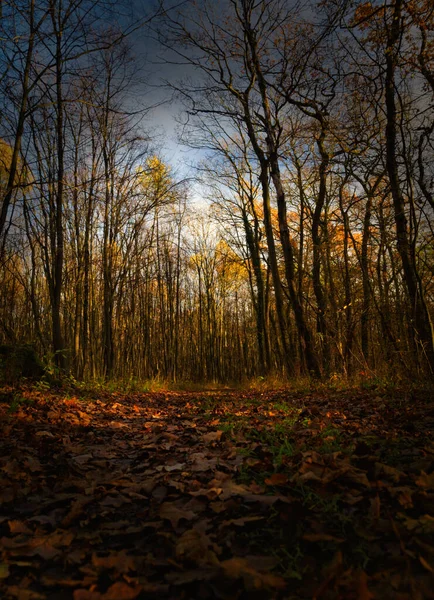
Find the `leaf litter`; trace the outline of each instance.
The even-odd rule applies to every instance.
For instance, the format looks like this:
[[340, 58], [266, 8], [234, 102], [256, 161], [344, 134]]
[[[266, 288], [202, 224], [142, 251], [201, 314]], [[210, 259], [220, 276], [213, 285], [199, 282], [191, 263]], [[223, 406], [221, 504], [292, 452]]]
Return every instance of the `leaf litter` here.
[[344, 599], [353, 600], [434, 598], [434, 407], [426, 395], [364, 391], [298, 393], [281, 390], [270, 392], [145, 393], [140, 395], [102, 394], [84, 399], [63, 397], [61, 393], [22, 389], [26, 401], [11, 415], [7, 403], [0, 404], [0, 596], [8, 600], [69, 599], [73, 600], [192, 599]]

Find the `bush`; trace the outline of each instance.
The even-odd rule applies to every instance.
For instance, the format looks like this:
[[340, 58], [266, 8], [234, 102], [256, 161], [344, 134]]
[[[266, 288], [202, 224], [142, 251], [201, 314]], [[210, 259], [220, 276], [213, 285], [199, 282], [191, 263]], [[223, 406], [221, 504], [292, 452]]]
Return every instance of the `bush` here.
[[14, 383], [23, 378], [34, 380], [40, 379], [44, 374], [44, 369], [34, 347], [30, 344], [22, 345], [0, 345], [0, 380], [4, 383]]

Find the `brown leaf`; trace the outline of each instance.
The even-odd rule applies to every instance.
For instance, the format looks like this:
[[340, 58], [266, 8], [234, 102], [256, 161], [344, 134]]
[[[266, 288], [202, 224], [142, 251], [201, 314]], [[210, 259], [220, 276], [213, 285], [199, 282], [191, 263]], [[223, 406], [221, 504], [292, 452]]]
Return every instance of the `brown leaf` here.
[[286, 588], [286, 583], [284, 579], [278, 576], [272, 574], [260, 572], [249, 565], [248, 561], [244, 558], [234, 557], [234, 558], [224, 561], [221, 564], [224, 574], [231, 579], [240, 579], [242, 578], [247, 589], [254, 590], [261, 590], [269, 588], [276, 589], [282, 589]]
[[42, 468], [40, 462], [37, 458], [30, 456], [29, 455], [26, 459], [26, 463], [25, 463], [29, 470], [33, 473], [42, 471]]
[[17, 598], [17, 600], [46, 600], [46, 595], [27, 589], [21, 587], [16, 585], [7, 588], [8, 595], [13, 598]]
[[375, 465], [375, 474], [376, 478], [384, 477], [393, 481], [397, 483], [403, 478], [405, 478], [405, 474], [397, 469], [388, 465], [381, 463], [377, 462]]
[[418, 533], [423, 533], [429, 535], [434, 534], [434, 517], [427, 514], [423, 515], [417, 519], [406, 517], [404, 521], [405, 527], [410, 531]]
[[123, 495], [119, 493], [115, 495], [111, 495], [107, 496], [99, 503], [101, 507], [108, 508], [119, 508], [126, 504], [130, 504], [131, 500]]
[[431, 564], [421, 555], [419, 555], [419, 560], [422, 566], [427, 570], [432, 573], [434, 573], [434, 570]]
[[171, 465], [167, 464], [163, 466], [164, 470], [168, 472], [176, 471], [180, 471], [185, 468], [185, 463], [175, 463]]
[[32, 535], [33, 532], [28, 528], [26, 524], [21, 521], [17, 520], [12, 520], [8, 522], [8, 523], [11, 534], [21, 534]]
[[84, 509], [87, 505], [93, 501], [93, 497], [85, 496], [81, 496], [73, 503], [69, 513], [67, 513], [61, 522], [61, 527], [66, 529], [72, 525], [82, 514]]
[[392, 488], [394, 487], [388, 487], [388, 491], [392, 496], [397, 498], [399, 504], [405, 508], [413, 508], [413, 501], [412, 497], [413, 491], [410, 487], [406, 486], [400, 487]]
[[166, 502], [161, 505], [160, 509], [159, 514], [162, 519], [166, 519], [170, 521], [173, 528], [176, 529], [178, 525], [180, 520], [184, 519], [188, 521], [193, 520], [198, 516], [193, 512], [180, 509], [173, 503]]
[[341, 543], [345, 542], [345, 539], [336, 537], [332, 535], [319, 533], [318, 534], [314, 533], [308, 534], [310, 533], [302, 535], [302, 539], [303, 539], [307, 541], [315, 543], [316, 542], [328, 542]]
[[204, 453], [196, 453], [191, 455], [191, 459], [192, 463], [190, 467], [191, 471], [203, 471], [215, 469], [217, 462], [217, 457], [207, 458], [205, 457]]
[[134, 557], [127, 555], [125, 549], [117, 553], [111, 553], [107, 556], [99, 556], [95, 553], [92, 554], [92, 564], [98, 569], [106, 569], [108, 570], [113, 569], [117, 572], [123, 574], [136, 569], [136, 565]]
[[142, 590], [141, 586], [136, 585], [133, 587], [122, 582], [117, 582], [109, 587], [106, 593], [102, 595], [101, 600], [133, 600], [140, 594]]
[[46, 538], [35, 538], [24, 541], [21, 539], [3, 537], [0, 541], [0, 544], [6, 549], [16, 556], [33, 556], [37, 555], [46, 560], [50, 560], [59, 554], [59, 550], [54, 547]]
[[252, 494], [249, 489], [243, 485], [238, 484], [234, 482], [232, 478], [229, 474], [218, 472], [215, 479], [210, 482], [210, 487], [212, 488], [221, 489], [220, 497], [223, 501], [233, 496], [238, 496], [236, 495], [245, 496]]
[[202, 436], [202, 440], [206, 443], [215, 443], [220, 441], [223, 434], [223, 431], [219, 430], [215, 431], [212, 431]]
[[293, 499], [292, 497], [285, 495], [274, 495], [258, 494], [254, 494], [250, 493], [243, 496], [243, 500], [247, 503], [257, 503], [261, 504], [265, 506], [271, 506], [278, 502], [284, 503], [289, 505]]
[[191, 529], [184, 532], [176, 544], [176, 554], [178, 558], [184, 558], [200, 565], [218, 565], [219, 561], [214, 551], [210, 549], [211, 543], [210, 539], [203, 533], [195, 529]]
[[217, 498], [222, 494], [223, 490], [223, 488], [217, 487], [212, 487], [208, 489], [201, 489], [193, 492], [189, 492], [191, 496], [198, 497], [205, 497], [209, 499], [207, 500], [213, 500]]
[[214, 513], [219, 514], [222, 512], [226, 511], [227, 509], [226, 503], [220, 501], [216, 501], [214, 502], [210, 502], [209, 506]]
[[313, 596], [313, 600], [316, 600], [322, 596], [326, 591], [329, 587], [331, 583], [338, 575], [342, 571], [343, 565], [343, 559], [342, 552], [338, 550], [335, 554], [331, 562], [329, 563], [324, 571], [325, 578], [318, 588], [316, 590]]
[[378, 495], [378, 493], [375, 497], [370, 500], [370, 516], [372, 520], [377, 521], [380, 517], [380, 509], [381, 511], [380, 499]]
[[35, 435], [42, 438], [44, 437], [49, 438], [54, 438], [55, 436], [50, 431], [44, 430], [42, 431], [37, 431]]
[[264, 516], [250, 516], [246, 517], [241, 518], [228, 520], [221, 523], [220, 527], [231, 527], [234, 525], [238, 527], [243, 527], [248, 523], [250, 523], [264, 520]]
[[349, 480], [354, 483], [370, 488], [371, 484], [367, 477], [366, 473], [359, 469], [353, 467], [345, 472], [345, 479]]
[[357, 600], [371, 600], [375, 597], [369, 590], [367, 580], [367, 576], [365, 572], [361, 571], [358, 578], [357, 593]]
[[425, 489], [434, 490], [434, 471], [430, 474], [429, 475], [422, 471], [420, 476], [416, 479], [416, 484], [420, 487], [424, 488]]
[[96, 577], [91, 575], [87, 576], [83, 579], [82, 578], [78, 579], [72, 577], [68, 578], [59, 573], [55, 571], [53, 572], [43, 573], [39, 579], [40, 583], [48, 587], [63, 587], [78, 588], [84, 585], [91, 585], [96, 582]]
[[286, 474], [282, 473], [273, 473], [269, 478], [265, 479], [265, 484], [266, 484], [270, 486], [274, 486], [285, 485], [288, 481], [288, 477]]

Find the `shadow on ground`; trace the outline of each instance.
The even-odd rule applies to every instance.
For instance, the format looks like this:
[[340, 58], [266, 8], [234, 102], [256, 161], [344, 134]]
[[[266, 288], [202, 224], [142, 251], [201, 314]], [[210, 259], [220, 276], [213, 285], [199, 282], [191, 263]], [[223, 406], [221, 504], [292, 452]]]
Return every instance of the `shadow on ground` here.
[[82, 399], [37, 390], [5, 391], [0, 406], [0, 548], [0, 592], [5, 599], [125, 600], [151, 598], [218, 599], [271, 598], [415, 599], [432, 598], [434, 563], [434, 407], [426, 395], [353, 391], [294, 395], [286, 391], [260, 392], [153, 393], [127, 396], [114, 394]]

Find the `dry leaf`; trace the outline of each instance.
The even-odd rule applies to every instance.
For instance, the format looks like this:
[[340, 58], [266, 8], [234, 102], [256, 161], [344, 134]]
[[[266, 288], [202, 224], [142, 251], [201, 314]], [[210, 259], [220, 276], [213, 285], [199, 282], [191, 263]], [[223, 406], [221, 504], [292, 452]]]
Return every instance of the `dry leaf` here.
[[170, 521], [173, 528], [176, 529], [178, 525], [180, 520], [184, 519], [188, 521], [194, 520], [197, 516], [194, 512], [186, 510], [179, 509], [175, 504], [171, 503], [163, 503], [160, 508], [159, 515], [161, 518], [166, 519]]
[[177, 557], [186, 559], [196, 563], [199, 565], [218, 565], [219, 561], [214, 551], [210, 549], [211, 542], [205, 534], [195, 529], [191, 529], [186, 531], [179, 539], [176, 545], [176, 553]]
[[419, 559], [422, 566], [427, 570], [432, 573], [434, 573], [434, 570], [430, 563], [421, 555], [419, 555]]
[[125, 549], [117, 553], [111, 553], [107, 556], [99, 556], [95, 553], [92, 554], [92, 564], [98, 569], [113, 569], [117, 572], [123, 574], [136, 569], [136, 564], [133, 556], [127, 556]]
[[247, 589], [253, 590], [274, 589], [286, 589], [286, 583], [284, 579], [275, 575], [261, 572], [250, 566], [247, 560], [243, 558], [234, 557], [234, 558], [224, 561], [221, 564], [224, 574], [228, 577], [234, 579], [238, 579], [242, 578]]
[[285, 485], [288, 481], [288, 477], [286, 474], [280, 473], [273, 473], [269, 478], [265, 479], [265, 484], [270, 486], [274, 486]]
[[424, 488], [425, 489], [434, 490], [434, 471], [430, 474], [429, 475], [422, 471], [420, 476], [416, 479], [416, 484], [420, 487]]
[[223, 434], [223, 431], [218, 430], [216, 431], [212, 431], [202, 436], [202, 440], [207, 443], [215, 443], [220, 441]]
[[366, 574], [364, 571], [360, 571], [358, 579], [357, 592], [357, 600], [372, 600], [375, 596], [369, 591], [368, 584], [368, 579]]
[[5, 579], [9, 576], [10, 572], [9, 565], [4, 563], [0, 563], [0, 581], [1, 579]]
[[302, 539], [303, 539], [310, 542], [328, 542], [341, 543], [345, 542], [345, 539], [336, 537], [332, 535], [319, 533], [318, 534], [314, 533], [308, 534], [310, 533], [302, 535]]
[[140, 586], [136, 585], [133, 587], [122, 582], [116, 582], [108, 589], [106, 593], [102, 595], [101, 600], [133, 600], [141, 593], [142, 589]]

